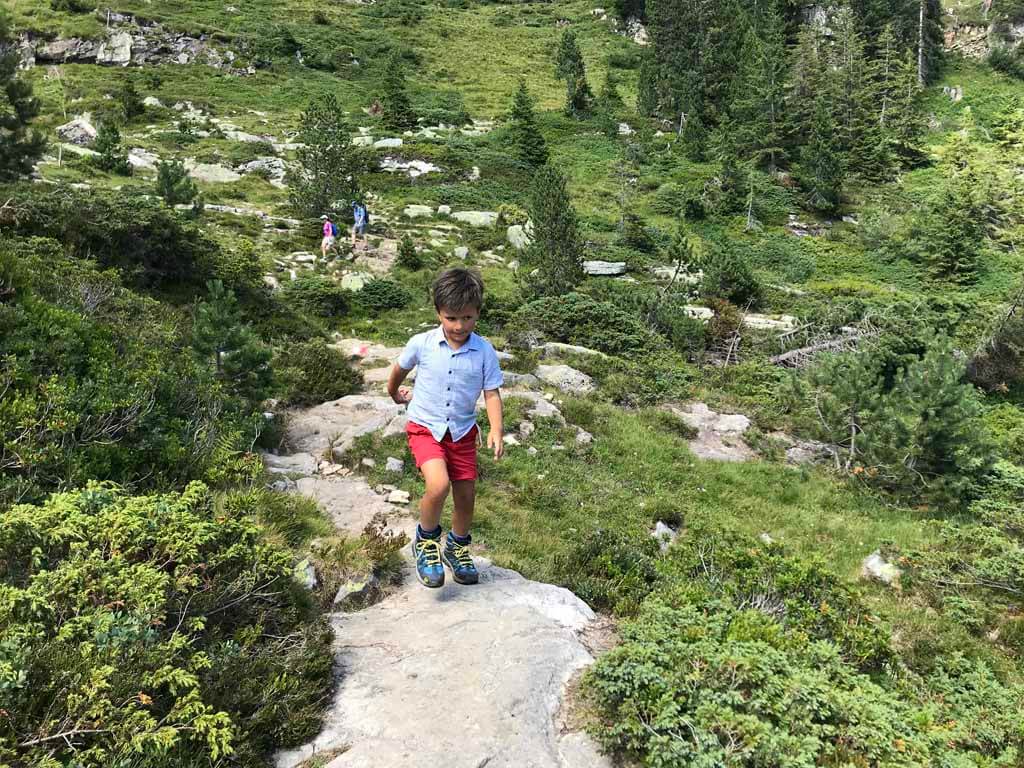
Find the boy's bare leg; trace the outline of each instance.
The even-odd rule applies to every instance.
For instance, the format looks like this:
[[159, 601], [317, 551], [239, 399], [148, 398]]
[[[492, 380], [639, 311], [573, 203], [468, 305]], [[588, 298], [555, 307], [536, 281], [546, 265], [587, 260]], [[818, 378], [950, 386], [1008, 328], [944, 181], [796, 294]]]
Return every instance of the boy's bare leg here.
[[425, 481], [426, 488], [420, 502], [420, 528], [425, 531], [432, 531], [439, 526], [443, 507], [448, 494], [450, 483], [446, 464], [443, 459], [437, 458], [425, 462], [420, 468]]
[[461, 538], [466, 537], [469, 533], [475, 506], [475, 480], [463, 480], [459, 481], [452, 481], [453, 509], [451, 529], [455, 535]]

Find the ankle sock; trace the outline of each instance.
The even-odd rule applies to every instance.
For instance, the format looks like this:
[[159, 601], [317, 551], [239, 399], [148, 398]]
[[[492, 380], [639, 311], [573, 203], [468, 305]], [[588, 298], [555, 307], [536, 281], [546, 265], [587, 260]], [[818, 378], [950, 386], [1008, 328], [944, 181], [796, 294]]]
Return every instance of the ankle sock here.
[[440, 524], [434, 530], [428, 531], [424, 531], [421, 526], [417, 523], [417, 539], [440, 539], [442, 531]]
[[448, 535], [452, 540], [458, 544], [463, 546], [468, 545], [471, 541], [471, 536], [472, 535], [468, 534], [464, 537], [456, 535], [453, 531], [449, 531]]

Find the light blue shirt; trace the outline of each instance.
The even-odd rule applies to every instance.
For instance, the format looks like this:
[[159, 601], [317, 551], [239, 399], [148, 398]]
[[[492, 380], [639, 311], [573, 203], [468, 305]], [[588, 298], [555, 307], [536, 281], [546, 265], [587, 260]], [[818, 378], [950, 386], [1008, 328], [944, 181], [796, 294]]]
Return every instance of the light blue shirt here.
[[397, 362], [405, 371], [417, 367], [413, 396], [407, 411], [408, 419], [429, 429], [436, 440], [441, 442], [447, 430], [451, 432], [452, 440], [460, 440], [476, 425], [476, 404], [481, 391], [498, 389], [503, 383], [503, 377], [493, 345], [474, 332], [460, 348], [452, 349], [444, 336], [441, 326], [410, 338]]

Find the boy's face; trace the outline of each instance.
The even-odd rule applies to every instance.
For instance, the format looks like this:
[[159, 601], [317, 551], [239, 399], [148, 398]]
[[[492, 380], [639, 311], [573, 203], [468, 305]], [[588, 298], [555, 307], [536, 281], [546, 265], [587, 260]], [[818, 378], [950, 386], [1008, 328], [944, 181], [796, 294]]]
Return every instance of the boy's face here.
[[441, 307], [438, 311], [438, 317], [447, 338], [458, 343], [466, 341], [474, 329], [480, 314], [479, 307], [468, 306], [457, 309], [446, 307]]

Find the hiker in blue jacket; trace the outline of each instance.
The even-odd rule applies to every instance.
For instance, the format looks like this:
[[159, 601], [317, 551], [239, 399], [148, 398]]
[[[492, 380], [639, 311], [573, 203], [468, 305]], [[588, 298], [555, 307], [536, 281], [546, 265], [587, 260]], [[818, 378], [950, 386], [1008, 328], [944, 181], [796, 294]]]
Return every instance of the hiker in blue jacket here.
[[351, 242], [353, 253], [356, 249], [356, 240], [357, 234], [362, 235], [364, 249], [367, 243], [366, 232], [369, 221], [369, 216], [366, 207], [361, 201], [352, 200], [353, 221], [354, 221], [351, 232]]

